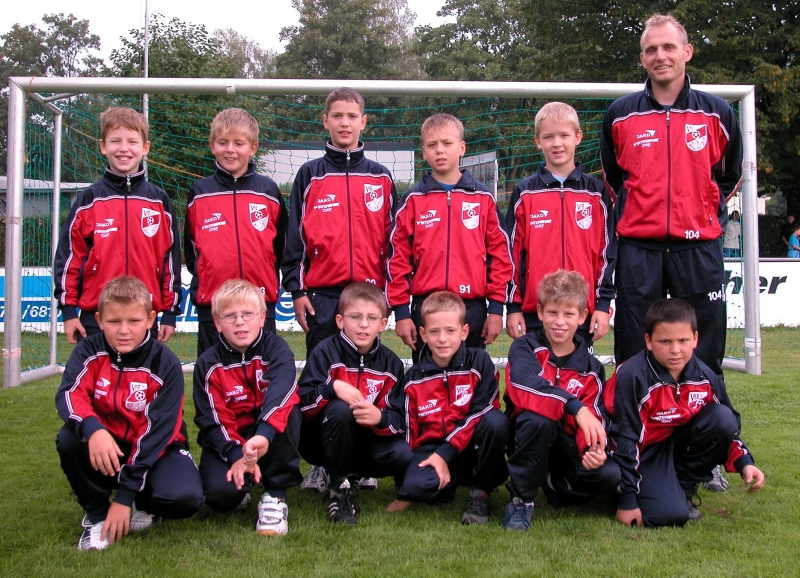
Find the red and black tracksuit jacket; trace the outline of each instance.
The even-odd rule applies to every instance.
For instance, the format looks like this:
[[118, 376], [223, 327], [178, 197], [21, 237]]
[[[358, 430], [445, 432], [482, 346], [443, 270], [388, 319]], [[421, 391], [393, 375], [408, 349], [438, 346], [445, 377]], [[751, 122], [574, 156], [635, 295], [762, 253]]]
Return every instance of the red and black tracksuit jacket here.
[[[740, 422], [740, 416], [735, 410], [727, 394], [724, 382], [694, 355], [687, 364], [679, 382], [675, 381], [667, 370], [657, 362], [649, 351], [643, 350], [619, 366], [607, 385], [606, 403], [613, 417], [609, 434], [616, 443], [615, 458], [621, 469], [620, 498], [620, 507], [624, 509], [634, 509], [640, 480], [639, 467], [640, 454], [643, 448], [667, 440], [677, 428], [687, 425], [706, 404], [722, 404], [728, 407]], [[725, 464], [726, 472], [741, 472], [745, 466], [754, 464], [753, 458], [743, 441], [737, 435], [729, 447]]]
[[341, 288], [352, 282], [365, 281], [383, 287], [385, 283], [385, 259], [393, 209], [396, 202], [396, 193], [390, 172], [380, 164], [365, 157], [363, 143], [353, 150], [338, 149], [328, 142], [323, 157], [305, 163], [299, 170], [292, 187], [286, 245], [282, 267], [284, 289], [295, 298], [302, 296], [311, 288]]
[[83, 191], [75, 202], [61, 231], [54, 266], [55, 297], [66, 321], [78, 317], [76, 308], [86, 311], [96, 311], [100, 292], [108, 281], [120, 275], [128, 275], [140, 278], [152, 296], [153, 310], [164, 313], [161, 323], [175, 326], [175, 316], [180, 314], [181, 290], [180, 263], [180, 245], [177, 222], [170, 199], [163, 190], [145, 180], [142, 167], [133, 175], [120, 175], [107, 168], [102, 179]]
[[685, 86], [673, 105], [667, 111], [653, 96], [649, 78], [644, 90], [621, 98], [611, 104], [604, 118], [601, 140], [601, 156], [605, 181], [614, 198], [619, 238], [649, 249], [663, 248], [665, 240], [676, 246], [716, 240], [722, 235], [727, 219], [726, 201], [737, 189], [741, 178], [743, 149], [740, 131], [730, 104], [718, 97], [692, 89], [687, 75]]
[[504, 304], [510, 302], [513, 291], [513, 276], [508, 237], [493, 194], [486, 186], [473, 178], [469, 171], [463, 169], [461, 179], [450, 191], [445, 191], [427, 170], [422, 179], [409, 190], [398, 209], [390, 238], [390, 253], [387, 262], [387, 298], [397, 320], [409, 318], [411, 296], [421, 297], [440, 290], [450, 291], [465, 299], [488, 299], [488, 312], [502, 315]]
[[377, 429], [388, 429], [392, 434], [403, 433], [412, 450], [426, 444], [441, 444], [434, 452], [448, 462], [468, 446], [481, 417], [493, 409], [499, 409], [499, 375], [490, 356], [484, 349], [468, 348], [463, 342], [447, 368], [441, 368], [433, 361], [429, 347], [424, 346], [419, 361], [405, 375], [402, 381], [390, 392]]
[[[300, 408], [305, 419], [310, 419], [318, 415], [331, 400], [337, 397], [334, 390], [334, 381], [341, 379], [359, 390], [365, 399], [380, 409], [386, 408], [386, 397], [403, 376], [403, 363], [396, 354], [376, 339], [370, 351], [364, 354], [359, 353], [356, 346], [341, 332], [322, 341], [310, 354], [299, 380]], [[385, 429], [372, 428], [379, 435], [395, 435]]]
[[617, 249], [613, 208], [609, 194], [601, 181], [585, 173], [579, 163], [564, 183], [558, 182], [542, 162], [536, 173], [518, 183], [513, 190], [506, 217], [506, 226], [511, 236], [511, 253], [514, 266], [514, 284], [517, 288], [507, 311], [537, 314], [537, 288], [544, 275], [562, 269], [580, 272], [590, 286], [588, 306], [590, 316], [596, 309], [608, 313], [611, 301], [616, 295], [613, 278]]
[[504, 397], [508, 417], [513, 421], [524, 409], [562, 423], [562, 434], [575, 438], [578, 449], [583, 451], [588, 445], [581, 430], [577, 426], [574, 417], [582, 407], [587, 407], [607, 430], [609, 425], [609, 416], [604, 405], [605, 370], [603, 364], [591, 354], [580, 336], [574, 335], [576, 348], [560, 367], [553, 361], [553, 355], [545, 335], [540, 329], [515, 339], [509, 350], [506, 371], [506, 387]]
[[132, 445], [131, 453], [117, 475], [120, 486], [114, 501], [130, 507], [137, 493], [143, 489], [147, 473], [170, 444], [188, 442], [183, 416], [184, 380], [179, 360], [169, 348], [153, 339], [148, 331], [143, 342], [131, 352], [122, 355], [109, 345], [102, 333], [79, 341], [69, 358], [55, 400], [58, 414], [82, 441], [86, 441], [98, 429], [106, 429], [117, 441]]
[[279, 335], [263, 331], [244, 353], [232, 348], [221, 335], [219, 342], [200, 356], [195, 364], [193, 383], [193, 396], [195, 407], [195, 423], [199, 429], [197, 442], [214, 450], [227, 462], [232, 463], [243, 457], [242, 445], [253, 435], [262, 435], [271, 442], [277, 433], [284, 433], [291, 412], [298, 402], [294, 357], [288, 345]]
[[211, 296], [226, 280], [240, 278], [251, 282], [262, 291], [271, 317], [274, 317], [274, 305], [280, 297], [279, 268], [284, 249], [288, 211], [279, 189], [273, 180], [256, 172], [257, 166], [251, 161], [244, 175], [236, 178], [218, 165], [215, 173], [194, 183], [189, 193], [184, 234], [184, 252], [187, 269], [193, 274], [190, 290], [191, 300], [210, 321]]

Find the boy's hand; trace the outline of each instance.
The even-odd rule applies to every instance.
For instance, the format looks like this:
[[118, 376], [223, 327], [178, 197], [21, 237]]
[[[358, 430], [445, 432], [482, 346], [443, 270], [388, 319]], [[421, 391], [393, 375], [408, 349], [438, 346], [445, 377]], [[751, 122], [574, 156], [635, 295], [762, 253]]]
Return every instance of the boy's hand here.
[[308, 297], [306, 295], [293, 300], [293, 305], [296, 319], [305, 333], [309, 333], [309, 329], [307, 321], [307, 316], [309, 315], [313, 316], [315, 313], [314, 309]]
[[103, 475], [114, 476], [120, 469], [120, 465], [119, 458], [124, 455], [111, 435], [106, 429], [97, 429], [90, 437], [88, 441], [90, 463], [94, 469], [100, 471]]
[[450, 482], [450, 474], [447, 462], [440, 456], [434, 452], [431, 456], [419, 464], [420, 468], [428, 466], [432, 467], [436, 473], [439, 479], [439, 490], [444, 489]]
[[266, 454], [269, 448], [269, 442], [267, 438], [261, 435], [255, 435], [246, 441], [243, 447], [243, 457], [238, 460], [234, 463], [226, 474], [226, 478], [228, 482], [233, 482], [239, 491], [245, 482], [244, 478], [245, 474], [251, 474], [255, 483], [260, 483], [261, 479], [261, 474], [258, 460]]
[[514, 339], [526, 334], [526, 326], [523, 313], [519, 312], [507, 314], [506, 325], [506, 331], [509, 336]]
[[129, 533], [130, 525], [130, 521], [132, 514], [132, 508], [112, 501], [107, 514], [101, 534], [101, 539], [106, 538], [111, 545], [113, 543]]
[[412, 319], [408, 318], [396, 322], [396, 334], [400, 337], [404, 344], [405, 344], [415, 351], [416, 350], [415, 345], [417, 338], [417, 330]]
[[488, 345], [492, 343], [502, 331], [502, 316], [498, 314], [488, 313], [481, 335], [486, 345]]
[[603, 447], [599, 446], [593, 446], [582, 455], [582, 464], [585, 470], [593, 470], [599, 468], [605, 463], [607, 456]]
[[591, 448], [599, 447], [604, 449], [606, 445], [606, 433], [601, 423], [586, 406], [579, 410], [575, 416], [576, 423], [582, 431], [584, 435], [586, 444]]
[[366, 401], [362, 394], [357, 388], [342, 380], [335, 380], [333, 384], [334, 392], [339, 399], [351, 406], [356, 403]]
[[637, 508], [633, 510], [622, 510], [618, 509], [616, 512], [616, 519], [620, 522], [627, 526], [642, 525], [643, 523], [641, 509]]
[[161, 324], [158, 331], [157, 340], [162, 343], [168, 342], [171, 337], [175, 332], [175, 327], [173, 326]]
[[592, 335], [592, 341], [597, 341], [606, 335], [609, 330], [609, 324], [610, 314], [596, 309], [592, 316], [590, 322], [590, 327], [589, 331]]
[[64, 321], [63, 325], [65, 334], [69, 344], [76, 344], [78, 341], [78, 336], [85, 338], [87, 337], [86, 331], [79, 318], [75, 318]]
[[756, 493], [762, 488], [765, 482], [765, 475], [755, 465], [749, 465], [744, 467], [741, 475], [749, 492]]
[[358, 425], [369, 426], [374, 426], [378, 424], [382, 416], [381, 410], [368, 401], [363, 400], [352, 404], [351, 404], [350, 408], [353, 414], [354, 419]]

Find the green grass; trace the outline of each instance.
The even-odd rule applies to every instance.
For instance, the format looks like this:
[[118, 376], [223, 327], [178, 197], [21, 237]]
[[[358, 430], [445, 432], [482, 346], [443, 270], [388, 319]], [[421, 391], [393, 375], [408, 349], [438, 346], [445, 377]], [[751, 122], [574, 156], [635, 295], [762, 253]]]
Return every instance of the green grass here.
[[[611, 500], [597, 500], [589, 507], [553, 510], [543, 501], [537, 508], [533, 528], [527, 533], [506, 533], [499, 526], [500, 514], [509, 497], [503, 488], [492, 496], [493, 515], [487, 527], [461, 527], [459, 520], [466, 489], [461, 489], [454, 504], [440, 508], [417, 506], [393, 516], [382, 511], [393, 498], [390, 479], [384, 479], [376, 492], [362, 492], [359, 502], [362, 511], [357, 528], [334, 526], [326, 520], [326, 505], [317, 494], [289, 490], [290, 534], [281, 538], [264, 538], [254, 534], [255, 503], [247, 511], [224, 515], [206, 509], [188, 521], [168, 521], [141, 534], [130, 536], [103, 552], [80, 553], [76, 550], [81, 512], [59, 467], [53, 439], [60, 425], [52, 400], [59, 381], [55, 378], [0, 392], [0, 576], [297, 576], [441, 576], [694, 576], [707, 577], [742, 576], [797, 576], [800, 553], [800, 485], [794, 436], [800, 405], [796, 369], [800, 361], [794, 328], [764, 329], [764, 376], [756, 377], [728, 372], [730, 394], [743, 416], [743, 435], [767, 476], [767, 484], [760, 494], [747, 494], [733, 475], [730, 493], [722, 495], [701, 491], [703, 519], [682, 529], [647, 530], [626, 528], [614, 522]], [[192, 416], [190, 380], [187, 376], [187, 416]], [[194, 439], [196, 430], [190, 422], [190, 436]]]

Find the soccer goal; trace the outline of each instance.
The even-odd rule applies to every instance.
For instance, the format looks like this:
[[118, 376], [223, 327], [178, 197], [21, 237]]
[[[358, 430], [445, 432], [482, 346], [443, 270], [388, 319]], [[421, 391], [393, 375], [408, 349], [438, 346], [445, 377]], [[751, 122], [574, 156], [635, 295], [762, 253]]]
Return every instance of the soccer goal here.
[[[248, 110], [260, 125], [259, 171], [273, 178], [287, 197], [295, 174], [302, 163], [322, 154], [327, 135], [320, 121], [325, 95], [339, 86], [351, 86], [366, 97], [369, 122], [362, 137], [367, 155], [391, 169], [401, 196], [426, 168], [420, 151], [419, 128], [426, 117], [436, 112], [450, 112], [465, 122], [467, 150], [476, 171], [489, 163], [500, 207], [504, 210], [515, 182], [534, 171], [542, 158], [533, 140], [534, 115], [544, 103], [559, 99], [577, 108], [585, 138], [575, 154], [588, 172], [600, 176], [599, 139], [603, 113], [613, 99], [642, 88], [640, 84], [314, 80], [80, 78], [17, 77], [9, 82], [8, 172], [5, 199], [0, 198], [5, 228], [2, 319], [4, 338], [3, 385], [7, 387], [59, 373], [71, 348], [59, 334], [60, 320], [52, 296], [52, 262], [60, 226], [77, 194], [101, 176], [106, 160], [98, 153], [99, 114], [110, 106], [129, 106], [142, 111], [142, 95], [148, 94], [151, 150], [147, 160], [148, 178], [168, 192], [176, 208], [181, 230], [188, 190], [194, 180], [213, 172], [213, 159], [208, 148], [209, 121], [223, 108], [234, 106]], [[725, 367], [759, 375], [761, 371], [756, 185], [755, 102], [753, 86], [708, 85], [695, 87], [724, 97], [738, 110], [744, 137], [744, 178], [740, 194], [743, 246], [741, 263], [726, 263], [737, 298], [728, 302], [728, 347]], [[196, 313], [188, 302], [188, 275], [184, 272], [184, 311], [170, 345], [190, 371], [195, 351]], [[305, 349], [302, 334], [293, 319], [291, 299], [285, 295], [277, 309], [277, 326], [285, 333], [296, 356], [301, 359]], [[506, 356], [508, 341], [501, 340], [488, 350], [500, 364]], [[394, 337], [386, 331], [386, 342]]]

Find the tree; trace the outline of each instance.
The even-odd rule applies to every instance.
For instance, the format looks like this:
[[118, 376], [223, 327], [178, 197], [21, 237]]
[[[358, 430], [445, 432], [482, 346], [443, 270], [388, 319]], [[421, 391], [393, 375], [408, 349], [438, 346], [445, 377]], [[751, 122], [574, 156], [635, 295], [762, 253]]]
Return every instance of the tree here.
[[235, 78], [253, 78], [260, 79], [273, 77], [276, 71], [276, 54], [270, 50], [263, 49], [259, 44], [231, 29], [215, 30], [214, 37], [219, 42], [221, 52], [234, 60], [238, 68]]

